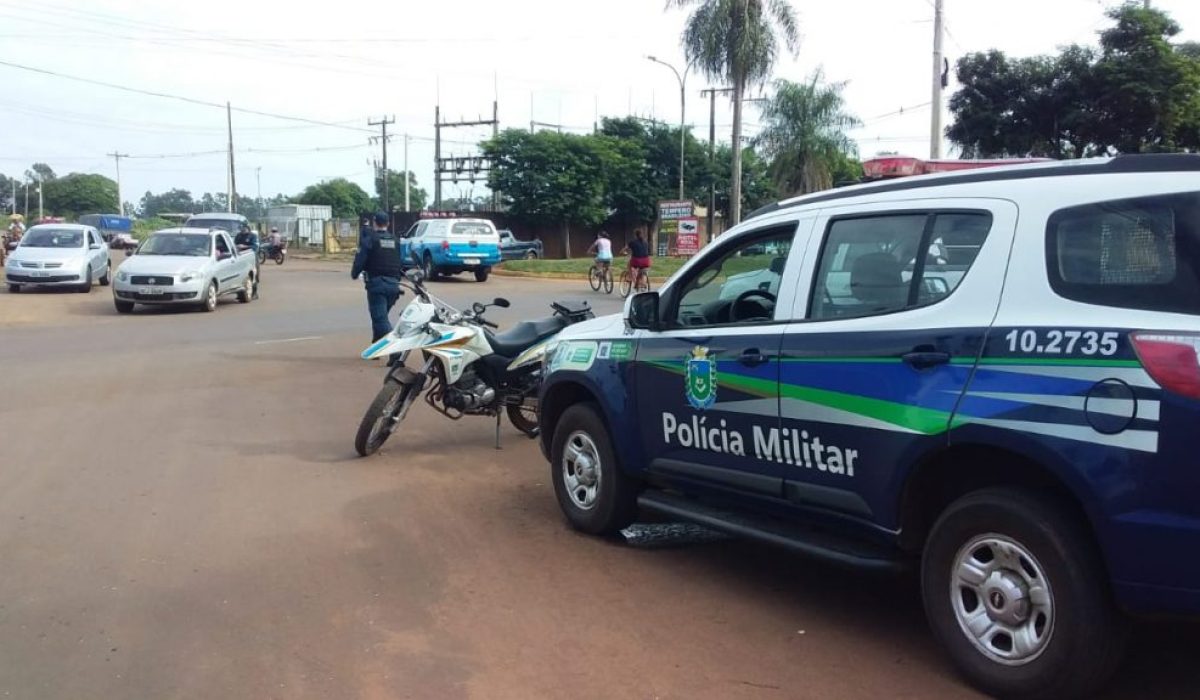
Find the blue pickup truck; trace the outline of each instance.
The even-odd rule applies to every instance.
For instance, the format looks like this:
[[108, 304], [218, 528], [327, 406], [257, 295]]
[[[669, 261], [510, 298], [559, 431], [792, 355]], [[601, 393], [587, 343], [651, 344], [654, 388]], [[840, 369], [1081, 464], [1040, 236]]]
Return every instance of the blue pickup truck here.
[[459, 274], [470, 270], [479, 282], [486, 281], [493, 266], [501, 262], [500, 238], [491, 220], [457, 218], [418, 221], [403, 235], [401, 242], [402, 254], [405, 260], [419, 261], [427, 280], [435, 280], [441, 275]]

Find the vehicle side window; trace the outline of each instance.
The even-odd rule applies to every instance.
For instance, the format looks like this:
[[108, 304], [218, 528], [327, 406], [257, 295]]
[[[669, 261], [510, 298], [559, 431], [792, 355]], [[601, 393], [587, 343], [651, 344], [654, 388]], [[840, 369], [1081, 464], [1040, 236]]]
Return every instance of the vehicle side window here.
[[87, 244], [90, 248], [91, 245], [96, 245], [97, 243], [96, 237], [94, 231], [89, 230], [87, 233]]
[[935, 303], [949, 296], [959, 285], [976, 258], [991, 227], [991, 215], [985, 212], [956, 212], [930, 213], [920, 212], [837, 219], [829, 225], [818, 263], [810, 304], [809, 319], [814, 320], [853, 318], [885, 314]]
[[681, 281], [679, 301], [673, 317], [674, 326], [682, 327], [699, 327], [761, 322], [774, 320], [775, 305], [787, 259], [793, 242], [796, 225], [790, 224], [742, 240], [732, 247], [716, 253], [707, 262], [691, 272], [687, 278]]
[[215, 238], [215, 245], [218, 255], [229, 254], [230, 252], [230, 248], [226, 240], [226, 235], [217, 235]]
[[1053, 290], [1062, 297], [1085, 303], [1142, 310], [1200, 314], [1200, 192], [1105, 202], [1060, 210], [1049, 217], [1046, 236], [1048, 275]]

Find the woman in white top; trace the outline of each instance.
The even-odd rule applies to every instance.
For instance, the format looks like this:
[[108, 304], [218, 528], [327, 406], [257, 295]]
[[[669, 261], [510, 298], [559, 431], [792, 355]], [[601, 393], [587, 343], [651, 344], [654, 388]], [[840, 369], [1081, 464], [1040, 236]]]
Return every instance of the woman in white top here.
[[595, 261], [597, 266], [607, 273], [613, 259], [612, 244], [606, 232], [602, 230], [597, 234], [597, 238], [589, 249], [589, 252], [595, 252]]

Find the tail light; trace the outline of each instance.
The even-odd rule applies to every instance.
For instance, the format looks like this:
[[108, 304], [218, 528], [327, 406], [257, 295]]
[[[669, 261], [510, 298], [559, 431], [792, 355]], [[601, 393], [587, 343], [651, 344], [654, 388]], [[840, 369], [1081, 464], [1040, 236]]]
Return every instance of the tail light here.
[[1166, 390], [1194, 399], [1200, 399], [1200, 335], [1139, 332], [1132, 335], [1133, 345], [1144, 367], [1154, 380]]
[[441, 244], [441, 249], [445, 252], [450, 250], [450, 244], [448, 240], [443, 240]]

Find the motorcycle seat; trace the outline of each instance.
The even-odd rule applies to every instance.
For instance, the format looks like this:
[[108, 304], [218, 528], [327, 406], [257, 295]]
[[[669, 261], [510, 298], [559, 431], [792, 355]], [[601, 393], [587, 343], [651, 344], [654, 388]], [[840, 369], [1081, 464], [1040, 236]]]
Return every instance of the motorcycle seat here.
[[502, 356], [512, 358], [533, 345], [559, 332], [569, 324], [567, 319], [557, 315], [535, 320], [519, 322], [507, 330], [501, 333], [486, 332], [486, 336], [494, 352]]

